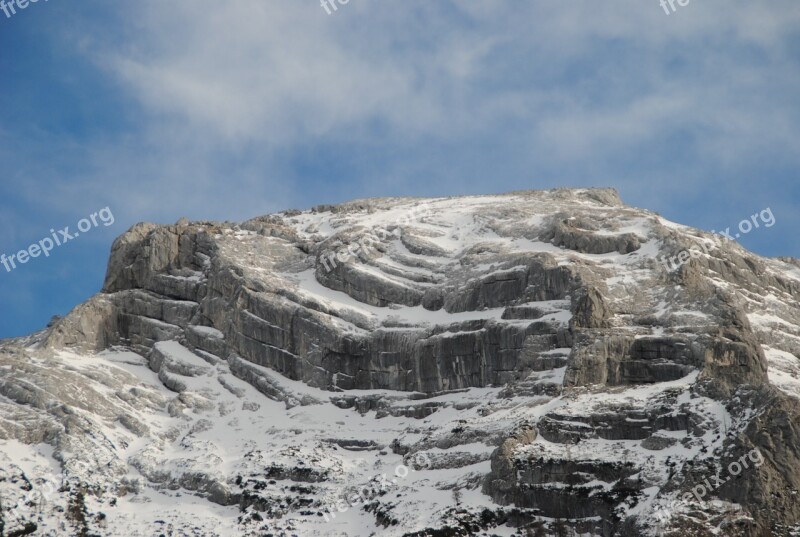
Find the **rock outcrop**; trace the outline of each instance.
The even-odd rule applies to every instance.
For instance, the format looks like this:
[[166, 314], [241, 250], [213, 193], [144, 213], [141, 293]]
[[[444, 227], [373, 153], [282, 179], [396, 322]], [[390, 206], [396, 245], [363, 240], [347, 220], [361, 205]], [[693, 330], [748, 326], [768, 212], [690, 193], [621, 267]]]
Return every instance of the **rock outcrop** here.
[[[0, 344], [0, 535], [45, 534], [282, 534], [325, 535], [385, 532], [393, 535], [556, 534], [569, 528], [589, 535], [710, 535], [722, 527], [727, 535], [788, 535], [800, 530], [800, 436], [800, 270], [795, 259], [763, 259], [701, 231], [673, 224], [650, 212], [626, 207], [611, 190], [556, 190], [470, 198], [369, 200], [270, 215], [239, 224], [182, 220], [170, 227], [139, 223], [114, 242], [103, 291], [37, 335]], [[659, 262], [701, 244], [681, 267]], [[194, 516], [196, 501], [212, 510], [208, 516]]]

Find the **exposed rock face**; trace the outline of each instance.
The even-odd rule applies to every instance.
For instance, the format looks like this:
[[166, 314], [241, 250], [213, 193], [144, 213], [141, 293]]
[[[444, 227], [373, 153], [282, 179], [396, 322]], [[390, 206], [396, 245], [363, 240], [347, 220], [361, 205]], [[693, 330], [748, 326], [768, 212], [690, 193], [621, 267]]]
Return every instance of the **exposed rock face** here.
[[[149, 534], [155, 531], [215, 535], [284, 534], [325, 535], [385, 532], [395, 535], [490, 535], [507, 525], [525, 532], [560, 532], [563, 525], [590, 535], [707, 534], [720, 527], [731, 535], [788, 535], [800, 522], [800, 404], [800, 272], [796, 260], [764, 260], [738, 247], [625, 205], [610, 190], [558, 190], [483, 197], [428, 200], [376, 199], [265, 216], [240, 224], [180, 221], [171, 227], [139, 223], [114, 243], [103, 291], [40, 334], [0, 344], [0, 537], [35, 528], [53, 534]], [[716, 486], [708, 482], [755, 449], [764, 458]], [[678, 256], [702, 242], [714, 243], [673, 268], [657, 259]], [[214, 512], [199, 519], [186, 491]], [[31, 496], [46, 485], [53, 491]]]
[[574, 313], [571, 322], [572, 328], [605, 328], [610, 326], [610, 319], [613, 314], [599, 291], [593, 288], [589, 288], [576, 295]]
[[639, 249], [641, 245], [639, 237], [633, 233], [622, 233], [611, 235], [606, 235], [591, 233], [598, 228], [589, 220], [584, 219], [574, 222], [569, 219], [554, 222], [551, 232], [545, 234], [544, 237], [551, 240], [553, 244], [582, 253], [603, 254], [614, 252], [625, 254], [633, 252]]

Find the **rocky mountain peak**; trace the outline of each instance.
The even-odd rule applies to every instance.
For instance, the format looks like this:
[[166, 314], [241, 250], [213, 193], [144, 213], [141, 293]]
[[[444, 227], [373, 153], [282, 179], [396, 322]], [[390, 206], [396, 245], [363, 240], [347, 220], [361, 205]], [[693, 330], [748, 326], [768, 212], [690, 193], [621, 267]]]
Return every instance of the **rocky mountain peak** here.
[[[174, 225], [137, 224], [114, 242], [103, 291], [39, 334], [0, 343], [0, 536], [33, 527], [56, 536], [69, 529], [87, 534], [310, 535], [549, 535], [572, 530], [584, 535], [789, 535], [800, 521], [800, 306], [800, 262], [758, 257], [735, 243], [624, 204], [613, 189], [557, 189], [447, 198], [375, 198], [273, 214], [238, 223], [180, 221]], [[57, 481], [58, 486], [31, 499], [31, 493]]]

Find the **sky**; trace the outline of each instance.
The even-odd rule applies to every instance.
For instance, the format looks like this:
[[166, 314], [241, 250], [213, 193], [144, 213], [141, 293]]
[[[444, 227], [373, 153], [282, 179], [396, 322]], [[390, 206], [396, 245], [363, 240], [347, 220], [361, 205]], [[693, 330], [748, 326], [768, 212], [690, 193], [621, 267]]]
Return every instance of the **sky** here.
[[800, 1], [691, 0], [673, 11], [656, 0], [485, 0], [351, 1], [324, 9], [317, 0], [137, 0], [41, 0], [0, 19], [0, 254], [11, 255], [84, 220], [84, 233], [9, 271], [0, 264], [0, 338], [32, 333], [100, 290], [112, 241], [136, 222], [174, 223], [181, 217], [237, 221], [282, 210], [377, 196], [439, 196], [564, 187], [616, 187], [625, 203], [659, 212], [668, 219], [708, 230], [722, 230], [769, 208], [776, 223], [745, 234], [739, 242], [761, 255], [799, 257], [800, 147]]

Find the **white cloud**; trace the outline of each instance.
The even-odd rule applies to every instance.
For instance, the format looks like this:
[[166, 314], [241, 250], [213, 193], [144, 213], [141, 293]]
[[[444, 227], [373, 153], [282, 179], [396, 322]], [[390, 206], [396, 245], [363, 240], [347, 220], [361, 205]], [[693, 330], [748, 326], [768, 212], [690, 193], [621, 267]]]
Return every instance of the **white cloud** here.
[[[612, 137], [622, 144], [636, 141], [664, 126], [676, 124], [718, 126], [714, 112], [733, 113], [736, 105], [745, 105], [721, 136], [752, 138], [751, 120], [770, 117], [771, 102], [743, 102], [738, 87], [750, 91], [769, 90], [766, 71], [775, 72], [775, 65], [736, 64], [736, 46], [758, 46], [773, 61], [781, 58], [780, 43], [800, 23], [800, 11], [793, 0], [762, 5], [751, 2], [731, 2], [722, 7], [696, 1], [667, 17], [656, 2], [483, 2], [445, 3], [352, 1], [330, 16], [314, 2], [268, 2], [245, 0], [223, 4], [207, 0], [145, 1], [136, 4], [136, 42], [105, 45], [103, 61], [154, 118], [170, 118], [203, 136], [233, 146], [252, 142], [283, 146], [316, 138], [358, 139], [373, 122], [382, 122], [403, 137], [426, 135], [457, 137], [478, 132], [512, 119], [527, 118], [543, 138], [553, 130], [557, 136], [550, 143], [587, 154], [598, 139]], [[583, 84], [605, 84], [611, 93], [588, 101], [586, 87], [565, 88], [566, 79], [555, 85], [548, 77], [569, 77], [562, 71], [576, 60], [606, 64], [612, 70], [614, 45], [639, 49], [639, 56], [625, 58], [618, 87], [598, 73]], [[725, 73], [711, 64], [707, 73], [680, 73], [664, 59], [688, 61], [700, 55], [725, 65]], [[781, 75], [796, 85], [797, 78], [786, 72]]]
[[[73, 43], [114, 79], [139, 110], [134, 131], [81, 148], [84, 169], [66, 181], [54, 180], [62, 171], [55, 160], [43, 164], [48, 187], [35, 194], [55, 205], [117, 198], [131, 217], [169, 221], [180, 216], [241, 218], [291, 205], [308, 206], [312, 203], [299, 158], [317, 145], [331, 147], [347, 161], [342, 197], [403, 192], [419, 194], [523, 188], [541, 176], [562, 184], [609, 184], [641, 193], [637, 183], [643, 174], [664, 179], [664, 186], [645, 191], [654, 197], [695, 184], [711, 166], [730, 169], [771, 158], [797, 159], [800, 130], [795, 104], [800, 79], [786, 44], [800, 21], [796, 0], [777, 0], [767, 5], [739, 0], [722, 4], [694, 1], [667, 17], [655, 1], [590, 2], [430, 1], [376, 2], [353, 0], [330, 16], [316, 2], [241, 0], [223, 3], [206, 0], [145, 1], [118, 5], [130, 27], [118, 32], [91, 28]], [[690, 136], [697, 159], [678, 177], [667, 178], [671, 170], [623, 169], [611, 162], [641, 151], [670, 152], [656, 142], [671, 135]], [[463, 182], [484, 171], [479, 187]]]

